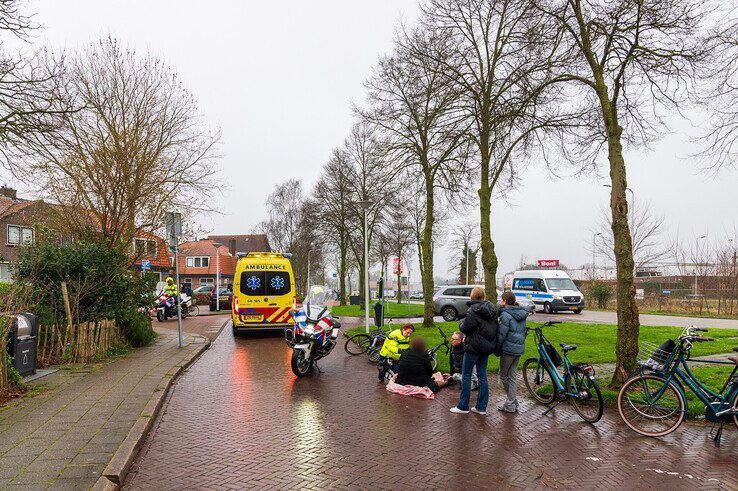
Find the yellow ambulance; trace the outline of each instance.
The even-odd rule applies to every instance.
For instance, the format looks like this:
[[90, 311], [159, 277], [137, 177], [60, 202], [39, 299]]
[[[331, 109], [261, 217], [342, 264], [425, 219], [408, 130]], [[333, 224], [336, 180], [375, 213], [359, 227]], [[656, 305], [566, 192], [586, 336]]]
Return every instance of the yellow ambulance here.
[[291, 254], [268, 252], [251, 252], [244, 255], [240, 255], [236, 266], [234, 282], [234, 295], [232, 305], [233, 333], [242, 330], [282, 329], [294, 324], [290, 313], [295, 304], [295, 292], [294, 277], [290, 260]]

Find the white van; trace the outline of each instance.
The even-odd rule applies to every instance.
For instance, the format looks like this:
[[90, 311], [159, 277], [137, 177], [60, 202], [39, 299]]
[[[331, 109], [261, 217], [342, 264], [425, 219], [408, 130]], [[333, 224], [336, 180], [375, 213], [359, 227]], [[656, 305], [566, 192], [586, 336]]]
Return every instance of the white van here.
[[546, 313], [552, 313], [560, 311], [572, 311], [579, 315], [584, 310], [584, 297], [566, 272], [558, 270], [526, 270], [513, 273], [511, 289], [518, 299], [524, 298], [534, 301], [537, 310], [541, 310]]

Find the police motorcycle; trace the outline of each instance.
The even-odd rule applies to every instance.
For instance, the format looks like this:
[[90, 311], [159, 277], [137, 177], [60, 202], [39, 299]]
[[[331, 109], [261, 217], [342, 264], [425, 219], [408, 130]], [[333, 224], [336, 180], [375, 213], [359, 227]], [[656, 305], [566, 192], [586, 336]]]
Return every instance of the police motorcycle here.
[[292, 310], [294, 326], [285, 330], [285, 339], [287, 343], [293, 350], [291, 361], [291, 369], [296, 376], [301, 377], [308, 373], [313, 364], [330, 353], [336, 345], [336, 341], [339, 335], [340, 323], [337, 317], [333, 317], [329, 311], [329, 307], [332, 303], [333, 295], [332, 291], [322, 286], [313, 285], [306, 297], [301, 308]]
[[[162, 322], [171, 317], [176, 319], [177, 315], [177, 307], [174, 296], [171, 295], [163, 291], [164, 285], [166, 284], [160, 283], [157, 287], [156, 301], [155, 308], [157, 321]], [[179, 294], [181, 306], [181, 314], [183, 319], [188, 317], [192, 304], [192, 298], [184, 293], [180, 292]]]

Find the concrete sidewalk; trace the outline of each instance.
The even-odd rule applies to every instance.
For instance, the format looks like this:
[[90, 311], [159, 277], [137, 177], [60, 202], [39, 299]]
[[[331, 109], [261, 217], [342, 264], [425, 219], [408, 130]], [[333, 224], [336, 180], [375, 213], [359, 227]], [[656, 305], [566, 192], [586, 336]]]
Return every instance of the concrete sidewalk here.
[[209, 341], [202, 336], [187, 334], [182, 350], [177, 347], [177, 332], [158, 328], [159, 337], [153, 345], [135, 351], [121, 360], [95, 367], [64, 369], [34, 382], [46, 388], [40, 394], [11, 404], [0, 410], [0, 489], [89, 489], [105, 474], [98, 484], [112, 484], [125, 473], [138, 447], [140, 438], [148, 429], [173, 378], [188, 364], [207, 348]]

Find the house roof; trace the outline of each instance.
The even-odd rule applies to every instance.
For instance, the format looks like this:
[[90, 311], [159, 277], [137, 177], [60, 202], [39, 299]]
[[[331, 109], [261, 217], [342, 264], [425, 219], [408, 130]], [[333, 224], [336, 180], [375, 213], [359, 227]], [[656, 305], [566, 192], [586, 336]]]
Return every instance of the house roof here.
[[44, 203], [43, 200], [28, 200], [12, 199], [4, 196], [0, 196], [0, 219], [14, 214], [33, 205], [40, 203]]
[[209, 240], [221, 243], [228, 249], [231, 240], [235, 240], [236, 253], [263, 252], [267, 252], [271, 251], [268, 241], [267, 236], [263, 234], [246, 234], [244, 235], [212, 235], [208, 236]]

